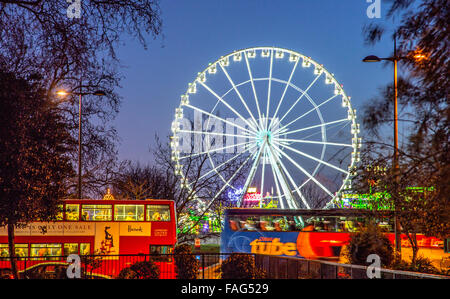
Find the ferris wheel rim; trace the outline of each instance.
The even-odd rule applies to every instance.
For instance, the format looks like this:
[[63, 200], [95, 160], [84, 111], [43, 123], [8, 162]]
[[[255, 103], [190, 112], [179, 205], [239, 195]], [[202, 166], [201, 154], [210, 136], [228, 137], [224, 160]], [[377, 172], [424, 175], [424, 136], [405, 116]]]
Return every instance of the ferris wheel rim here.
[[[207, 75], [205, 74], [209, 71], [212, 65], [213, 66], [219, 65], [222, 70], [226, 73], [225, 69], [221, 62], [235, 55], [244, 53], [245, 58], [248, 66], [248, 61], [247, 52], [252, 51], [256, 52], [257, 51], [269, 50], [272, 53], [270, 54], [271, 60], [271, 70], [274, 57], [274, 53], [277, 51], [281, 51], [285, 53], [288, 53], [297, 57], [296, 63], [294, 69], [292, 73], [294, 72], [297, 65], [301, 59], [309, 61], [315, 67], [320, 67], [322, 71], [316, 78], [317, 79], [323, 74], [332, 81], [335, 85], [335, 87], [339, 86], [339, 93], [342, 97], [344, 103], [345, 98], [347, 102], [347, 108], [350, 116], [350, 111], [353, 111], [352, 115], [348, 120], [353, 124], [351, 125], [357, 127], [356, 118], [356, 114], [353, 110], [351, 106], [350, 97], [348, 97], [344, 90], [342, 86], [333, 75], [327, 70], [323, 66], [312, 59], [298, 52], [291, 50], [283, 48], [277, 47], [269, 47], [262, 46], [258, 47], [252, 47], [234, 51], [224, 56], [222, 56], [214, 62], [209, 64], [209, 66], [205, 68], [202, 72], [198, 73], [197, 77], [192, 84], [198, 83], [205, 87], [205, 84], [198, 79], [203, 75]], [[249, 113], [253, 119], [253, 123], [248, 123], [250, 130], [245, 130], [249, 133], [255, 133], [258, 128], [262, 129], [262, 124], [258, 124], [258, 123], [251, 113]], [[337, 195], [340, 194], [344, 187], [345, 183], [349, 179], [350, 175], [350, 170], [343, 181], [344, 182], [336, 193], [336, 196], [331, 195], [331, 200], [324, 207], [328, 207], [332, 202]], [[256, 81], [262, 79], [258, 78], [251, 78], [245, 82], [247, 83], [251, 82], [252, 84]], [[237, 85], [232, 83], [233, 87], [228, 90], [227, 93], [232, 91], [233, 89], [237, 91], [236, 87], [243, 83], [242, 82]], [[353, 168], [357, 161], [357, 160], [352, 158], [349, 168]], [[277, 78], [272, 78], [270, 75], [269, 82], [270, 85], [272, 81], [277, 81]], [[285, 87], [287, 88], [292, 85], [289, 78], [289, 82], [284, 80], [284, 82], [288, 82]], [[265, 128], [269, 127], [270, 128], [273, 122], [272, 120], [269, 126], [268, 120], [267, 121]], [[354, 147], [352, 151], [352, 156], [358, 150]], [[242, 120], [246, 119], [238, 113], [236, 113]], [[280, 101], [275, 113], [276, 114], [280, 105], [281, 105], [281, 101]], [[357, 138], [358, 135], [352, 133], [353, 138]], [[183, 105], [181, 102], [179, 107], [188, 106], [190, 105]], [[324, 150], [328, 144], [322, 144]], [[185, 182], [186, 179], [182, 173], [181, 176]], [[317, 168], [321, 166], [321, 162], [318, 162]], [[258, 102], [255, 93], [255, 99], [258, 105]], [[315, 109], [320, 112], [320, 110], [316, 107]], [[323, 102], [318, 105], [320, 106], [323, 105]], [[350, 146], [352, 145], [346, 144], [344, 146]], [[270, 101], [270, 92], [268, 98]], [[269, 105], [267, 105], [267, 110], [269, 109]], [[269, 119], [269, 115], [267, 115], [267, 120]], [[326, 128], [322, 125], [322, 129]], [[188, 90], [185, 94], [186, 95], [188, 94]], [[282, 98], [284, 98], [284, 91]], [[211, 158], [208, 151], [209, 158]], [[178, 160], [176, 161], [177, 165], [178, 165]], [[336, 95], [331, 98], [337, 97]], [[248, 107], [245, 108], [249, 111]], [[274, 141], [278, 143], [278, 140]], [[331, 142], [330, 145], [334, 145]], [[307, 94], [307, 99], [309, 96]], [[321, 159], [323, 158], [323, 153]], [[312, 179], [311, 177], [308, 181]], [[252, 127], [252, 125], [256, 127]], [[323, 119], [322, 122], [323, 125]], [[300, 194], [300, 192], [297, 193]]]

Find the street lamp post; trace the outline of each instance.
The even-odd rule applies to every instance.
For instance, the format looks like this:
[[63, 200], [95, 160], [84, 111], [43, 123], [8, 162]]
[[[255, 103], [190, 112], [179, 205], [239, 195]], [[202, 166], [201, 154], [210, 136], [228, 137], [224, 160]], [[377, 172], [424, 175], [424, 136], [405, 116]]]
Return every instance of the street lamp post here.
[[[397, 191], [399, 181], [399, 158], [398, 135], [398, 90], [397, 69], [398, 61], [406, 58], [397, 56], [396, 42], [396, 38], [394, 35], [394, 56], [386, 58], [380, 58], [374, 55], [367, 56], [363, 60], [363, 62], [379, 62], [383, 60], [390, 61], [394, 63], [394, 156], [393, 158], [394, 176], [395, 187]], [[398, 255], [401, 256], [401, 249], [400, 234], [401, 229], [398, 220], [397, 216], [396, 207], [394, 207], [395, 244], [395, 248]]]
[[78, 136], [78, 198], [81, 199], [82, 197], [82, 143], [81, 139], [82, 135], [82, 96], [86, 95], [90, 95], [103, 96], [107, 94], [104, 91], [100, 90], [93, 92], [82, 92], [82, 87], [80, 83], [80, 92], [68, 92], [64, 90], [60, 90], [56, 92], [57, 95], [63, 97], [69, 95], [79, 95], [79, 113]]

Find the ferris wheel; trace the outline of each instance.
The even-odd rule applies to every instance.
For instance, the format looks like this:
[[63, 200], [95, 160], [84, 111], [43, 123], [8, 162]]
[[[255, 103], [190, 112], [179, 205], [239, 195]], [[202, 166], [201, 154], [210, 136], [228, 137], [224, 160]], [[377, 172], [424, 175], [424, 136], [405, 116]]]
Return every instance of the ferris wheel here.
[[182, 177], [182, 188], [193, 189], [193, 184], [186, 175], [186, 161], [195, 157], [204, 157], [200, 178], [214, 174], [218, 179], [219, 185], [212, 194], [198, 199], [200, 209], [208, 210], [214, 202], [230, 193], [235, 194], [236, 206], [242, 207], [249, 188], [260, 190], [259, 206], [269, 201], [276, 201], [278, 207], [283, 209], [314, 208], [329, 208], [343, 191], [350, 188], [356, 165], [359, 160], [361, 141], [359, 137], [359, 125], [356, 121], [356, 112], [342, 86], [326, 68], [309, 57], [291, 50], [274, 47], [253, 47], [232, 52], [211, 63], [195, 77], [181, 97], [180, 106], [176, 108], [171, 137], [172, 159], [175, 165], [176, 173]]

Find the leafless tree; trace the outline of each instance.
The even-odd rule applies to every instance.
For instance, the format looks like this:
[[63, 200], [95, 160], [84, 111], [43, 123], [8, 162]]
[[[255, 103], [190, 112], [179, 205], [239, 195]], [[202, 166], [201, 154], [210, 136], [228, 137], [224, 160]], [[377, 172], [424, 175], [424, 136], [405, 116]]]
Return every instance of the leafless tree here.
[[[418, 233], [439, 237], [443, 239], [448, 237], [450, 230], [450, 205], [448, 196], [442, 196], [442, 186], [435, 185], [443, 179], [439, 176], [445, 171], [441, 169], [449, 166], [436, 163], [430, 163], [430, 158], [434, 156], [435, 152], [430, 152], [428, 157], [417, 156], [405, 151], [400, 150], [400, 163], [398, 173], [392, 165], [392, 145], [377, 142], [368, 144], [362, 152], [362, 162], [358, 170], [358, 175], [355, 180], [353, 188], [359, 193], [370, 194], [380, 193], [385, 195], [367, 199], [375, 214], [379, 208], [389, 207], [395, 211], [402, 229], [401, 233], [406, 235], [411, 245], [413, 251], [412, 262], [414, 264], [419, 249], [416, 237]], [[395, 178], [397, 174], [397, 183]]]
[[[67, 12], [71, 4], [66, 1], [54, 0], [0, 0], [0, 69], [25, 77], [38, 73], [42, 86], [49, 98], [59, 101], [54, 95], [56, 89], [63, 88], [74, 94], [59, 104], [74, 138], [78, 139], [78, 105], [73, 105], [79, 101], [76, 93], [92, 93], [98, 90], [104, 91], [107, 96], [100, 97], [89, 95], [83, 96], [82, 114], [83, 134], [82, 138], [83, 150], [83, 184], [86, 195], [103, 191], [111, 174], [107, 172], [115, 164], [117, 135], [110, 122], [118, 112], [121, 99], [116, 90], [121, 79], [120, 62], [116, 54], [116, 47], [122, 42], [125, 35], [138, 39], [145, 48], [149, 39], [157, 37], [161, 32], [161, 21], [158, 0], [133, 0], [99, 1], [92, 0], [74, 1], [81, 4], [79, 17], [71, 17]], [[78, 156], [76, 144], [70, 155], [75, 164]], [[74, 190], [77, 183], [75, 178], [71, 184]]]
[[[220, 216], [223, 212], [223, 208], [221, 204], [227, 190], [222, 187], [225, 185], [224, 179], [229, 180], [235, 174], [230, 184], [243, 181], [249, 170], [249, 166], [240, 167], [243, 165], [245, 158], [238, 158], [226, 163], [219, 168], [220, 175], [214, 171], [211, 172], [211, 166], [208, 160], [208, 155], [195, 155], [192, 146], [190, 155], [189, 152], [183, 160], [182, 176], [176, 175], [175, 163], [172, 159], [171, 150], [169, 142], [163, 143], [156, 137], [156, 147], [154, 151], [156, 165], [165, 172], [168, 198], [174, 200], [176, 204], [178, 219], [178, 225], [180, 232], [178, 236], [181, 243], [191, 239], [194, 227], [199, 223], [204, 215], [209, 212]], [[219, 165], [230, 159], [224, 155], [216, 153], [210, 153], [210, 157]], [[195, 215], [196, 220], [192, 221], [189, 217], [190, 213]], [[181, 186], [187, 182], [189, 182], [189, 189]]]

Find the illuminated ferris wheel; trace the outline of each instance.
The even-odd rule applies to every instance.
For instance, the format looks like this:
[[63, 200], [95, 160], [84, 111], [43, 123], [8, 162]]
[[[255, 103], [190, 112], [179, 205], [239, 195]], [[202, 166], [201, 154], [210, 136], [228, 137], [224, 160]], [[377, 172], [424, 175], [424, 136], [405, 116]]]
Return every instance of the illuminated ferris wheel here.
[[[351, 186], [351, 180], [359, 155], [361, 140], [358, 136], [359, 126], [356, 121], [356, 113], [342, 86], [328, 70], [311, 58], [291, 50], [274, 47], [257, 47], [234, 51], [209, 64], [188, 86], [187, 91], [183, 94], [172, 125], [172, 156], [177, 174], [183, 178], [182, 188], [193, 188], [192, 183], [184, 176], [187, 160], [193, 157], [206, 157], [202, 176], [217, 175], [221, 186], [206, 199], [198, 199], [200, 208], [207, 209], [215, 202], [231, 192], [237, 194], [236, 205], [241, 207], [250, 188], [259, 190], [261, 195], [260, 206], [269, 201], [276, 202], [278, 207], [283, 209], [312, 208], [326, 208], [331, 206], [339, 194]], [[227, 167], [239, 160], [235, 168]], [[224, 170], [234, 169], [231, 173]]]

